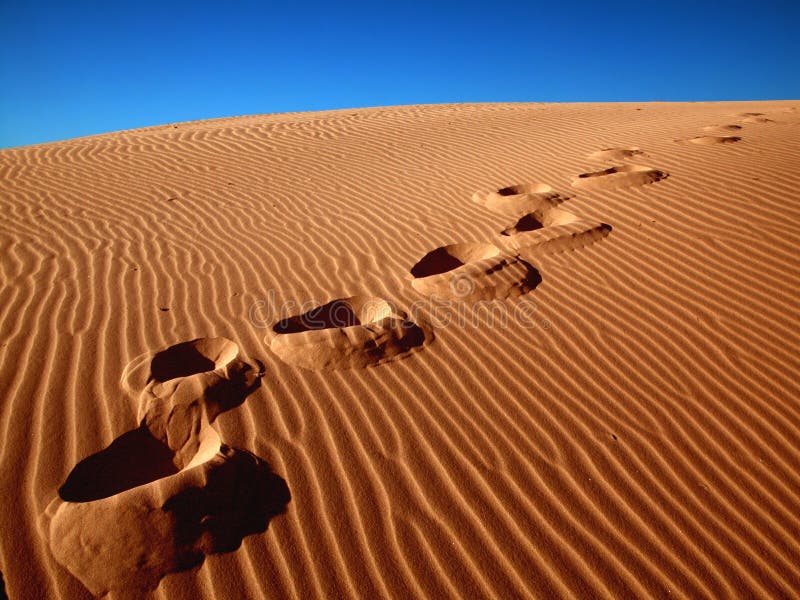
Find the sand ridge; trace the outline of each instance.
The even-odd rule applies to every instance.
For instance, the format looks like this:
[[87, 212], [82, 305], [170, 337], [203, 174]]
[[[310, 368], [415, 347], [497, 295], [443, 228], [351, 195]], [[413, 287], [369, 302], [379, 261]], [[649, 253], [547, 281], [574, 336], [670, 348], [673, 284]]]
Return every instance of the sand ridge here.
[[[798, 336], [794, 328], [800, 214], [787, 198], [796, 186], [797, 116], [792, 103], [745, 103], [561, 105], [509, 104], [414, 106], [230, 119], [133, 131], [0, 152], [2, 192], [2, 402], [0, 416], [3, 502], [19, 509], [1, 517], [0, 570], [12, 598], [33, 589], [47, 597], [151, 595], [158, 598], [291, 597], [788, 597], [798, 586]], [[487, 299], [502, 323], [441, 322], [437, 310], [460, 311]], [[732, 131], [743, 143], [675, 144], [673, 140]], [[741, 130], [707, 130], [740, 119]]]

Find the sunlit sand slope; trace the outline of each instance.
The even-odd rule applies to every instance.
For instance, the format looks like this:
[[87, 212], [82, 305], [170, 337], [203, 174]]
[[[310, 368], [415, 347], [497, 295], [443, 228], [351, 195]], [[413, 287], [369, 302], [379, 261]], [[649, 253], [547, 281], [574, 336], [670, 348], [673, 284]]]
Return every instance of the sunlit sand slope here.
[[0, 572], [10, 598], [283, 598], [790, 598], [800, 585], [800, 102], [435, 105], [244, 117], [164, 126], [0, 151]]

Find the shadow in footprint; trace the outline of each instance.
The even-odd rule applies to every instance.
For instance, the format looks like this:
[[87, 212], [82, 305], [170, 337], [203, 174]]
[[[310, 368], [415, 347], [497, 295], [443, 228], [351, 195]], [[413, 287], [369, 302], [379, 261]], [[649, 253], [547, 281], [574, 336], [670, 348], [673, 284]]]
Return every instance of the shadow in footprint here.
[[500, 233], [503, 235], [510, 235], [514, 233], [533, 231], [541, 229], [545, 226], [542, 221], [536, 214], [532, 213], [522, 217], [512, 226]]
[[292, 497], [285, 480], [273, 473], [268, 464], [249, 452], [223, 447], [222, 452], [228, 455], [227, 460], [219, 467], [209, 472], [206, 486], [187, 488], [168, 499], [161, 508], [174, 516], [176, 521], [175, 535], [178, 545], [192, 548], [185, 558], [184, 568], [190, 568], [201, 563], [206, 554], [234, 551], [239, 548], [244, 537], [265, 531], [271, 518], [284, 513]]
[[143, 423], [139, 428], [124, 433], [105, 449], [86, 458], [75, 466], [58, 492], [62, 499], [69, 502], [86, 502], [108, 497], [124, 491], [177, 473], [178, 469], [173, 462], [174, 453], [168, 446], [158, 440]]
[[524, 183], [514, 185], [499, 189], [496, 193], [501, 196], [512, 196], [522, 194], [539, 194], [551, 192], [552, 190], [551, 186], [541, 183]]
[[538, 271], [531, 265], [517, 256], [505, 252], [493, 244], [487, 243], [461, 243], [441, 247], [428, 252], [410, 270], [412, 285], [416, 291], [431, 298], [450, 299], [468, 303], [483, 300], [500, 300], [517, 297], [535, 288], [541, 281]]
[[411, 275], [416, 278], [422, 278], [451, 271], [468, 263], [493, 257], [499, 255], [499, 249], [491, 244], [455, 244], [438, 248], [428, 253], [411, 268]]
[[153, 380], [163, 382], [213, 370], [225, 364], [235, 357], [238, 352], [236, 344], [223, 338], [199, 338], [199, 339], [181, 343], [172, 346], [156, 354], [153, 358], [150, 365], [151, 376]]
[[305, 313], [282, 320], [273, 328], [276, 333], [284, 334], [297, 333], [304, 331], [356, 326], [362, 324], [358, 315], [348, 301], [337, 299], [326, 304], [315, 307]]

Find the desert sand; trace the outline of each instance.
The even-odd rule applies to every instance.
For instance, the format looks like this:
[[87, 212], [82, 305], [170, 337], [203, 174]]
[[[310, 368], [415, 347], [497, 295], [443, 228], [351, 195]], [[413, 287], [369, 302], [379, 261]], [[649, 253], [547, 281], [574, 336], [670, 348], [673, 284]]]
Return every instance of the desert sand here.
[[154, 127], [0, 151], [0, 572], [10, 598], [666, 598], [791, 598], [800, 584], [800, 101], [777, 102], [429, 105], [239, 117]]

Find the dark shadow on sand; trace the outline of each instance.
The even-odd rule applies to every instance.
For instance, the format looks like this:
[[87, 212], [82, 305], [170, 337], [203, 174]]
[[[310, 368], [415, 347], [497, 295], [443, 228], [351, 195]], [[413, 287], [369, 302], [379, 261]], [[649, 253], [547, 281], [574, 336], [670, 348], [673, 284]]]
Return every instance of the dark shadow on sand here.
[[284, 479], [274, 473], [266, 462], [249, 452], [222, 446], [227, 459], [209, 472], [207, 482], [203, 487], [190, 487], [169, 498], [162, 506], [162, 510], [171, 512], [176, 520], [176, 542], [178, 546], [193, 549], [183, 554], [179, 571], [201, 564], [206, 554], [234, 551], [239, 548], [244, 537], [265, 531], [272, 518], [285, 512], [292, 495]]
[[77, 464], [70, 473], [65, 482], [59, 489], [59, 495], [63, 500], [71, 502], [86, 502], [108, 497], [140, 485], [177, 473], [178, 469], [173, 463], [174, 454], [169, 447], [154, 437], [143, 423], [139, 428], [124, 433], [105, 449], [86, 458]]
[[316, 307], [303, 314], [286, 318], [280, 321], [273, 327], [273, 331], [280, 334], [289, 334], [312, 330], [319, 330], [333, 328], [341, 328], [361, 325], [359, 318], [348, 302], [338, 299]]

